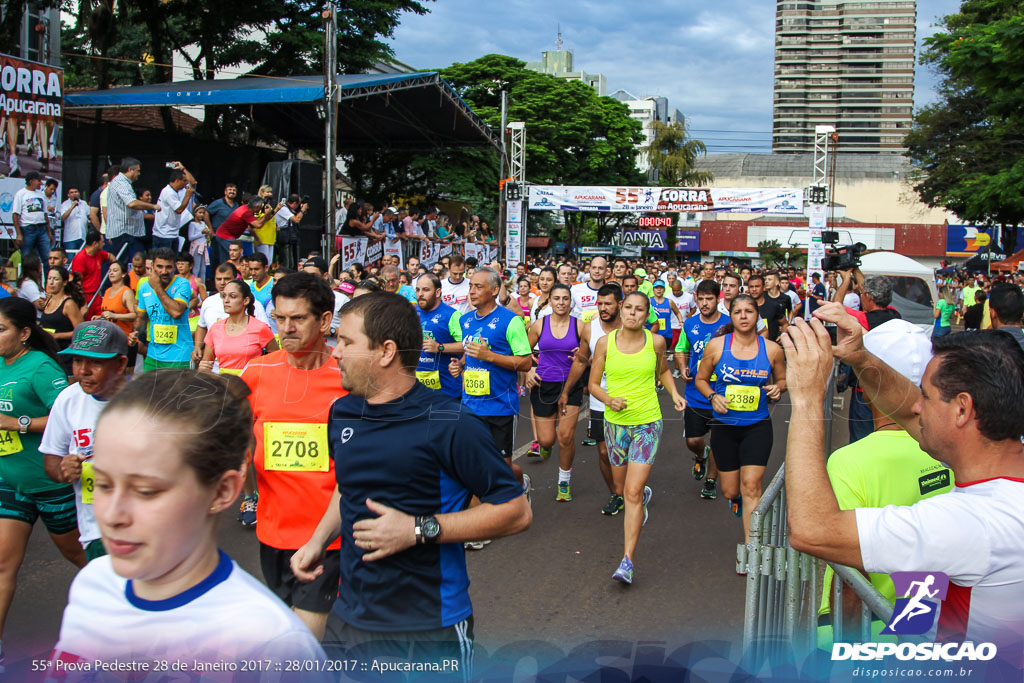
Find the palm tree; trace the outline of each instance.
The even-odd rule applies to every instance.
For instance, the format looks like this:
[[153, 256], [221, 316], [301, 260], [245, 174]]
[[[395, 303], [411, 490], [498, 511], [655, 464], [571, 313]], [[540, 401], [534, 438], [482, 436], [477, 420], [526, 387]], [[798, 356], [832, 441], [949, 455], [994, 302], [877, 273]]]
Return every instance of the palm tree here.
[[697, 158], [707, 155], [707, 148], [701, 140], [689, 138], [682, 122], [665, 123], [657, 121], [653, 123], [654, 136], [650, 144], [641, 149], [647, 157], [652, 168], [658, 172], [660, 186], [680, 187], [706, 186], [715, 180], [711, 172], [696, 170]]

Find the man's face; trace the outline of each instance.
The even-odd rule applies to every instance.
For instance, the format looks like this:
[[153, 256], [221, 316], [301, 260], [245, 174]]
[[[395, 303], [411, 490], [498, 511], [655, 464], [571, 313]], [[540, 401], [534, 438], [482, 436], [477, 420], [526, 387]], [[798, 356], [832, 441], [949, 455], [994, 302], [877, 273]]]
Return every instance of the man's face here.
[[170, 187], [172, 187], [176, 191], [180, 191], [187, 184], [185, 178], [180, 178], [175, 180], [168, 183]]
[[52, 197], [56, 191], [57, 186], [52, 184], [45, 186], [44, 193], [46, 197]]
[[408, 269], [410, 273], [414, 273], [417, 271], [420, 262], [418, 258], [414, 257], [410, 257], [408, 261]]
[[956, 401], [944, 401], [940, 391], [932, 382], [942, 359], [938, 356], [930, 360], [921, 381], [921, 395], [912, 407], [913, 412], [919, 417], [921, 432], [919, 447], [935, 459], [950, 463], [949, 459], [956, 451], [955, 445], [957, 441], [955, 431], [957, 407]]
[[464, 263], [459, 263], [457, 264], [452, 264], [449, 269], [449, 279], [454, 284], [460, 283], [464, 278], [466, 267]]
[[764, 281], [755, 278], [753, 281], [748, 281], [748, 292], [754, 299], [760, 299], [764, 291]]
[[224, 194], [225, 198], [232, 200], [236, 197], [237, 191], [237, 187], [233, 185], [229, 185], [225, 187]]
[[[780, 288], [783, 293], [789, 291], [791, 285], [789, 279], [780, 279]], [[856, 291], [856, 284], [854, 288]]]
[[738, 295], [739, 291], [739, 281], [734, 277], [724, 277], [721, 286], [721, 290], [726, 301], [730, 301]]
[[383, 348], [371, 349], [369, 340], [364, 331], [364, 319], [362, 314], [351, 313], [347, 315], [342, 315], [337, 332], [337, 344], [331, 355], [335, 360], [342, 374], [342, 387], [356, 396], [365, 397], [373, 392], [380, 369], [379, 363]]
[[235, 278], [230, 271], [222, 271], [218, 270], [215, 274], [215, 285], [218, 293], [222, 293], [226, 285]]
[[90, 395], [99, 394], [104, 395], [119, 382], [126, 362], [126, 357], [118, 357], [103, 359], [73, 356], [72, 364], [74, 376], [84, 393]]
[[436, 307], [440, 296], [440, 289], [433, 286], [435, 285], [426, 278], [421, 278], [417, 281], [416, 290], [417, 303], [422, 310], [427, 311], [431, 310]]
[[303, 266], [302, 270], [309, 273], [313, 274], [320, 278], [324, 278], [324, 274], [314, 264], [307, 263]]
[[629, 276], [621, 282], [623, 293], [625, 295], [638, 291], [638, 282], [635, 276]]
[[169, 285], [175, 274], [175, 265], [174, 260], [167, 260], [158, 258], [154, 259], [153, 268], [155, 274], [159, 279], [163, 287]]
[[564, 265], [558, 268], [558, 281], [563, 284], [572, 286], [571, 285], [573, 281], [572, 267], [568, 265]]
[[130, 180], [134, 182], [140, 177], [141, 173], [141, 166], [137, 166], [127, 169], [123, 169], [123, 174]]
[[229, 260], [234, 261], [238, 261], [242, 258], [243, 254], [243, 248], [239, 245], [229, 245]]
[[598, 296], [597, 303], [598, 314], [601, 320], [606, 323], [612, 323], [618, 318], [619, 314], [620, 303], [617, 299], [615, 295]]
[[516, 272], [517, 278], [526, 274], [526, 269], [525, 264], [520, 263], [516, 267]]
[[706, 317], [710, 317], [716, 308], [718, 303], [717, 299], [713, 294], [707, 293], [701, 293], [696, 296], [696, 301], [700, 314]]
[[627, 269], [626, 263], [617, 260], [613, 267], [613, 276], [618, 282], [622, 277], [626, 275]]
[[255, 260], [247, 261], [251, 278], [258, 283], [263, 283], [267, 276], [267, 267], [263, 265], [260, 261]]
[[48, 265], [50, 269], [66, 266], [67, 260], [63, 253], [59, 251], [54, 250], [49, 252], [48, 259]]
[[440, 276], [443, 270], [443, 265], [439, 263], [435, 263], [432, 267], [431, 270], [434, 274]]
[[779, 277], [775, 274], [769, 274], [765, 276], [765, 286], [768, 291], [776, 291], [779, 287]]
[[274, 298], [274, 316], [277, 324], [281, 347], [291, 354], [295, 354], [321, 346], [323, 339], [329, 331], [332, 314], [329, 310], [318, 316], [311, 311], [309, 302], [304, 298], [288, 298], [279, 296]]
[[33, 179], [27, 181], [26, 186], [30, 191], [37, 191], [40, 187], [42, 183], [40, 179]]
[[489, 283], [489, 273], [481, 272], [473, 275], [470, 281], [469, 297], [471, 305], [476, 309], [485, 308], [492, 304], [497, 295], [498, 287], [492, 287]]
[[682, 295], [683, 288], [681, 283], [678, 279], [674, 279], [672, 283], [672, 291], [673, 295], [677, 297]]
[[602, 257], [595, 257], [592, 261], [589, 268], [590, 277], [592, 282], [603, 283], [607, 270], [607, 261]]
[[73, 202], [80, 199], [80, 195], [79, 190], [75, 189], [71, 189], [68, 193], [68, 199]]
[[383, 290], [392, 293], [397, 292], [400, 286], [400, 278], [397, 270], [388, 270], [382, 278], [383, 282]]

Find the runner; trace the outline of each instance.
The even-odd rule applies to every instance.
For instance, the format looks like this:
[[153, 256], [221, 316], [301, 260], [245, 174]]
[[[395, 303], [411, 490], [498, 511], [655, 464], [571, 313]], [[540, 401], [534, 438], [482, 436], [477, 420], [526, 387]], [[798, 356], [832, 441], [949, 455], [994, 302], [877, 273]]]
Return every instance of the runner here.
[[66, 375], [57, 362], [55, 341], [37, 325], [35, 306], [19, 297], [0, 298], [0, 355], [3, 359], [0, 381], [0, 673], [4, 665], [2, 641], [4, 624], [15, 593], [17, 576], [35, 522], [41, 517], [54, 543], [66, 558], [80, 568], [86, 563], [85, 554], [78, 542], [74, 491], [70, 485], [54, 483], [46, 474], [39, 448], [50, 410], [60, 392], [67, 386]]
[[[664, 339], [643, 328], [651, 306], [646, 296], [635, 292], [624, 298], [622, 309], [623, 327], [600, 339], [595, 349], [590, 382], [590, 393], [607, 406], [605, 413], [605, 439], [610, 443], [609, 452], [616, 492], [625, 498], [624, 541], [624, 555], [612, 578], [630, 585], [633, 580], [634, 558], [641, 527], [646, 523], [652, 491], [646, 484], [653, 466], [662, 430], [662, 417], [656, 391], [657, 378], [670, 391], [674, 408], [681, 413], [685, 407], [685, 400], [678, 394], [665, 357], [666, 352]], [[601, 386], [601, 377], [607, 374], [607, 389]]]
[[444, 355], [456, 357], [463, 354], [461, 316], [457, 310], [440, 301], [441, 281], [432, 272], [419, 277], [416, 282], [417, 308], [422, 330], [422, 347], [416, 371], [417, 379], [431, 389], [440, 390], [453, 397], [462, 399], [462, 384], [447, 370], [451, 358], [445, 359]]
[[[622, 285], [623, 299], [631, 294], [639, 291], [639, 279], [636, 275], [628, 274], [622, 278]], [[649, 310], [646, 324], [652, 333], [657, 333], [660, 328], [660, 321], [656, 312], [652, 306]]]
[[[308, 660], [320, 670], [325, 655], [313, 636], [267, 589], [218, 549], [217, 532], [219, 514], [230, 507], [242, 488], [252, 436], [252, 414], [245, 396], [248, 389], [234, 377], [224, 379], [188, 370], [161, 369], [131, 381], [113, 397], [97, 422], [92, 462], [96, 480], [94, 510], [104, 545], [111, 554], [91, 562], [73, 581], [53, 657], [53, 661], [118, 661], [122, 663], [161, 660], [221, 664], [252, 660]], [[189, 396], [189, 401], [153, 401], [154, 396]]]
[[650, 305], [658, 317], [659, 324], [657, 333], [665, 339], [666, 347], [669, 350], [667, 360], [672, 362], [673, 341], [674, 337], [673, 324], [681, 325], [684, 319], [682, 311], [678, 308], [674, 302], [665, 296], [666, 284], [663, 280], [658, 280], [653, 283], [653, 296], [650, 300]]
[[[266, 255], [260, 250], [246, 257], [249, 269], [250, 278], [247, 282], [258, 306], [267, 311], [268, 305], [271, 300], [271, 292], [274, 282], [269, 272], [269, 266]], [[264, 243], [263, 247], [273, 249], [273, 244], [268, 245]]]
[[[203, 359], [205, 338], [210, 327], [215, 323], [228, 317], [227, 313], [224, 309], [223, 291], [227, 284], [238, 279], [238, 272], [232, 263], [222, 263], [217, 268], [214, 275], [214, 281], [217, 293], [206, 298], [201, 305], [199, 319], [193, 342], [192, 361], [198, 364]], [[254, 316], [262, 322], [270, 324], [267, 314], [261, 307], [254, 307]]]
[[[728, 271], [721, 277], [721, 299], [718, 304], [718, 311], [728, 318], [730, 317], [731, 303], [740, 292], [740, 276], [734, 272]], [[763, 320], [760, 316], [757, 316], [756, 325], [756, 329], [758, 334], [765, 338], [768, 333], [768, 329], [767, 322]]]
[[531, 312], [536, 295], [532, 294], [531, 283], [529, 276], [520, 276], [517, 281], [517, 285], [516, 294], [512, 296], [513, 301], [512, 308], [513, 312], [520, 314], [526, 325], [530, 325]]
[[72, 344], [60, 354], [72, 358], [75, 383], [61, 391], [53, 405], [40, 446], [40, 452], [44, 454], [44, 467], [48, 476], [55, 482], [74, 484], [79, 540], [89, 561], [106, 554], [93, 513], [95, 481], [92, 465], [93, 433], [101, 411], [126, 380], [124, 373], [128, 360], [128, 342], [125, 333], [112, 322], [101, 320], [80, 323], [75, 329]]
[[214, 373], [214, 360], [219, 364], [219, 374], [240, 375], [249, 361], [261, 356], [263, 352], [272, 353], [278, 350], [278, 345], [269, 326], [253, 316], [257, 305], [249, 287], [244, 281], [234, 280], [227, 283], [220, 295], [228, 317], [213, 324], [205, 337], [205, 346], [203, 358], [199, 365], [199, 370]]
[[470, 298], [470, 281], [465, 278], [466, 264], [463, 256], [456, 254], [451, 257], [448, 269], [448, 277], [442, 281], [442, 293], [441, 302], [459, 311], [460, 315], [465, 315], [471, 311], [473, 307]]
[[[322, 575], [323, 548], [339, 535], [343, 536], [338, 597], [330, 616], [324, 643], [336, 659], [385, 657], [420, 663], [455, 660], [459, 666], [446, 679], [472, 678], [473, 612], [468, 593], [469, 578], [462, 543], [488, 536], [506, 536], [527, 530], [533, 518], [528, 501], [496, 449], [487, 426], [444, 392], [430, 390], [418, 383], [413, 372], [422, 333], [417, 316], [401, 296], [373, 292], [352, 301], [344, 309], [334, 356], [350, 394], [332, 404], [328, 430], [338, 485], [314, 533], [292, 558], [291, 568], [300, 579], [309, 580]], [[481, 276], [486, 283], [487, 272], [473, 275], [474, 288]], [[469, 507], [474, 494], [481, 504]]]
[[[698, 392], [710, 402], [714, 415], [711, 425], [711, 445], [719, 470], [723, 494], [729, 500], [734, 516], [742, 516], [745, 542], [749, 542], [749, 514], [760, 500], [765, 470], [773, 445], [773, 428], [767, 402], [778, 400], [785, 388], [785, 365], [783, 352], [779, 345], [758, 335], [755, 328], [759, 316], [756, 302], [750, 295], [740, 294], [732, 300], [732, 332], [713, 339], [706, 344], [694, 384]], [[716, 377], [714, 387], [710, 383], [712, 375]]]
[[189, 328], [193, 335], [198, 326], [199, 314], [199, 308], [208, 295], [205, 285], [193, 272], [194, 261], [192, 256], [186, 252], [179, 252], [176, 257], [175, 265], [178, 276], [188, 281], [192, 292], [192, 296], [189, 302]]
[[[53, 337], [57, 344], [58, 351], [65, 349], [69, 346], [75, 326], [83, 321], [82, 310], [86, 303], [80, 284], [77, 280], [71, 280], [67, 270], [60, 266], [49, 268], [46, 279], [46, 298], [39, 314], [38, 322], [42, 329]], [[71, 358], [59, 357], [58, 360], [68, 377], [72, 376]]]
[[[693, 294], [693, 285], [689, 290], [685, 290], [683, 280], [676, 277], [669, 283], [670, 291], [666, 293], [666, 297], [673, 302], [682, 314], [682, 320], [673, 317], [671, 321], [672, 325], [672, 340], [669, 348], [674, 352], [682, 332], [683, 323], [698, 311]], [[673, 375], [677, 376], [678, 370]], [[669, 359], [674, 360], [674, 357]]]
[[574, 317], [579, 317], [584, 323], [588, 323], [597, 314], [597, 298], [599, 289], [605, 284], [605, 277], [607, 269], [607, 260], [601, 256], [597, 256], [590, 262], [589, 271], [589, 282], [573, 285], [571, 290], [572, 296], [572, 313]]
[[[571, 474], [575, 451], [575, 429], [583, 395], [583, 387], [578, 380], [571, 386], [567, 382], [576, 352], [581, 346], [583, 323], [570, 315], [573, 300], [570, 289], [559, 283], [553, 286], [549, 295], [553, 313], [531, 324], [528, 333], [530, 347], [538, 349], [538, 365], [529, 371], [526, 384], [531, 390], [530, 398], [540, 457], [547, 461], [557, 436], [559, 447], [559, 466], [556, 501], [572, 501]], [[567, 398], [565, 403], [558, 401], [564, 392]]]
[[[611, 283], [602, 287], [598, 294], [598, 315], [587, 325], [583, 328], [578, 351], [565, 386], [570, 388], [583, 377], [593, 356], [598, 341], [612, 331], [623, 327], [620, 312], [622, 297], [622, 290], [617, 284]], [[584, 442], [584, 445], [597, 445], [599, 453], [598, 463], [603, 478], [610, 492], [609, 502], [601, 509], [602, 514], [610, 516], [617, 515], [624, 507], [623, 495], [617, 493], [608, 456], [608, 447], [605, 439], [604, 418], [605, 405], [591, 393], [589, 397], [590, 418], [587, 431], [594, 443]], [[559, 401], [560, 405], [568, 405], [568, 394], [564, 389]], [[606, 377], [601, 377], [601, 385], [607, 387]]]
[[766, 338], [777, 341], [781, 333], [788, 329], [788, 321], [787, 308], [780, 299], [771, 299], [767, 296], [765, 288], [765, 278], [758, 274], [752, 274], [747, 281], [748, 293], [754, 298], [758, 308], [759, 319], [764, 321], [767, 327]]
[[[137, 314], [135, 295], [131, 288], [126, 285], [125, 278], [125, 267], [119, 262], [112, 262], [108, 271], [108, 277], [110, 284], [102, 299], [102, 318], [95, 318], [109, 321], [116, 325], [127, 337], [132, 333]], [[129, 347], [127, 353], [127, 361], [125, 372], [128, 376], [133, 376], [137, 357], [137, 348]]]
[[687, 403], [684, 419], [684, 434], [688, 448], [694, 454], [693, 477], [704, 482], [700, 497], [706, 499], [715, 499], [718, 471], [712, 449], [705, 444], [705, 436], [710, 431], [713, 420], [712, 405], [695, 386], [695, 378], [707, 344], [721, 327], [729, 323], [729, 318], [721, 314], [717, 307], [720, 291], [719, 284], [712, 279], [699, 281], [695, 291], [699, 315], [685, 322], [676, 350], [676, 365], [686, 382], [684, 393]]
[[550, 293], [553, 286], [558, 280], [558, 275], [556, 270], [549, 266], [542, 269], [538, 277], [538, 288], [540, 293], [535, 298], [531, 306], [530, 319], [531, 323], [551, 313], [550, 298]]
[[187, 280], [175, 274], [175, 252], [167, 248], [153, 250], [153, 275], [144, 283], [140, 285], [137, 309], [138, 315], [135, 325], [137, 331], [145, 331], [148, 342], [148, 352], [144, 362], [144, 372], [166, 367], [175, 368], [188, 368], [193, 345], [186, 312], [193, 292]]
[[341, 387], [341, 376], [337, 366], [330, 362], [330, 350], [325, 339], [333, 313], [334, 295], [324, 280], [308, 273], [289, 274], [274, 285], [273, 296], [282, 349], [250, 361], [241, 376], [252, 391], [249, 398], [253, 412], [256, 441], [253, 463], [260, 500], [252, 499], [263, 574], [268, 587], [289, 606], [318, 638], [323, 636], [327, 615], [336, 596], [338, 577], [338, 542], [330, 545], [327, 571], [314, 583], [299, 582], [289, 567], [290, 556], [310, 538], [335, 489], [335, 478], [328, 448], [326, 423], [332, 402], [346, 393]]

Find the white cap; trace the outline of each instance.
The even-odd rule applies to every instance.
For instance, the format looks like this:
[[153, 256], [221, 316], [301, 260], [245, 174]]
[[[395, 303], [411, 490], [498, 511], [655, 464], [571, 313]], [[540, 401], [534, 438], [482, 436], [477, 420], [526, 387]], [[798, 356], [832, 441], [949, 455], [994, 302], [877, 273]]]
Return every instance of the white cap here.
[[931, 341], [926, 332], [917, 325], [901, 319], [894, 319], [884, 323], [866, 333], [863, 339], [865, 348], [870, 352], [919, 387], [926, 366], [932, 357]]
[[541, 272], [541, 269], [539, 268], [533, 268], [531, 272], [533, 274], [537, 274], [538, 276]]

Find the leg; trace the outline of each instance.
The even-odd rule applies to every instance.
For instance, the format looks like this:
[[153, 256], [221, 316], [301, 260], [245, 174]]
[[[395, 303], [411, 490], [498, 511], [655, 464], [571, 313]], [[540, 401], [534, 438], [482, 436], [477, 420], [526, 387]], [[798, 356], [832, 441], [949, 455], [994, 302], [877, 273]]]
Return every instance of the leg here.
[[735, 471], [719, 472], [718, 480], [723, 494], [727, 499], [733, 499], [737, 498], [741, 495], [740, 478], [739, 470]]
[[79, 530], [76, 528], [70, 532], [59, 534], [51, 534], [51, 538], [64, 557], [79, 568], [84, 567], [88, 560], [84, 550], [79, 541]]
[[557, 428], [559, 447], [559, 460], [560, 468], [567, 471], [572, 469], [575, 453], [575, 433], [580, 407], [569, 405], [566, 409], [565, 415], [560, 416]]
[[642, 503], [644, 495], [644, 489], [653, 465], [631, 461], [625, 468], [624, 484], [623, 493], [625, 501], [624, 540], [624, 555], [633, 562], [638, 539], [644, 520], [644, 512]]
[[318, 640], [323, 639], [326, 628], [327, 619], [329, 612], [321, 613], [310, 611], [296, 607], [292, 607], [293, 611]]
[[608, 488], [610, 493], [616, 493], [616, 488], [614, 483], [612, 467], [609, 460], [607, 444], [604, 442], [599, 442], [598, 446], [599, 452], [599, 466], [601, 474]]
[[0, 638], [2, 638], [4, 625], [12, 602], [16, 587], [17, 573], [23, 561], [29, 538], [31, 534], [32, 525], [24, 521], [8, 518], [0, 518]]
[[556, 439], [556, 430], [555, 415], [541, 417], [534, 411], [533, 423], [536, 435], [536, 439], [541, 446], [547, 448], [552, 447]]
[[741, 466], [739, 473], [739, 479], [741, 494], [743, 498], [743, 508], [742, 515], [745, 543], [749, 542], [750, 524], [750, 512], [759, 504], [763, 488], [763, 479], [766, 467], [760, 466]]

